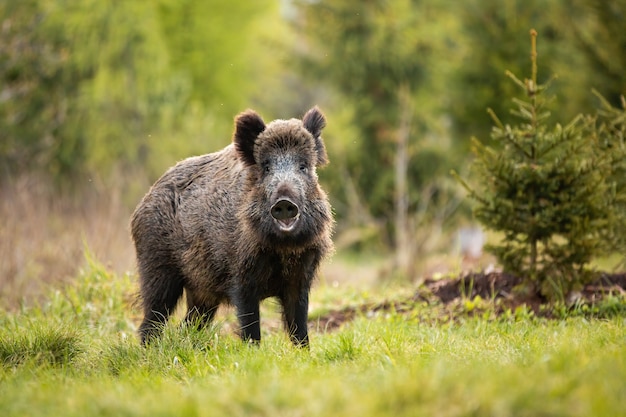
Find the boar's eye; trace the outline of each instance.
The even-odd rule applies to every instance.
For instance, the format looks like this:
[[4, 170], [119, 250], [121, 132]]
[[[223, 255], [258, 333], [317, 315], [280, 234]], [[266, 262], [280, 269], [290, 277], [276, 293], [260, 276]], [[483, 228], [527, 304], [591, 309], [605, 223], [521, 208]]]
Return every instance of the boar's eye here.
[[262, 168], [264, 173], [269, 173], [270, 171], [270, 166], [269, 162], [266, 161], [262, 163]]
[[300, 171], [305, 174], [308, 172], [308, 167], [305, 163], [301, 163], [299, 167]]

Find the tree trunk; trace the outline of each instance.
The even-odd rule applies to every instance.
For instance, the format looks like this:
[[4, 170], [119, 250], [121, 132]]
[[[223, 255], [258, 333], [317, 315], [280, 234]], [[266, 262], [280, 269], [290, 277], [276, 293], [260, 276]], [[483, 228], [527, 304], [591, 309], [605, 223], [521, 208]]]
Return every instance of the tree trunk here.
[[408, 150], [412, 120], [412, 102], [410, 94], [410, 90], [406, 84], [399, 87], [398, 98], [400, 116], [397, 134], [397, 146], [395, 158], [395, 248], [396, 252], [395, 261], [395, 265], [396, 271], [406, 278], [410, 278], [412, 267], [411, 252], [411, 236], [409, 228], [408, 213], [409, 203], [407, 177], [408, 177], [408, 163], [409, 159]]

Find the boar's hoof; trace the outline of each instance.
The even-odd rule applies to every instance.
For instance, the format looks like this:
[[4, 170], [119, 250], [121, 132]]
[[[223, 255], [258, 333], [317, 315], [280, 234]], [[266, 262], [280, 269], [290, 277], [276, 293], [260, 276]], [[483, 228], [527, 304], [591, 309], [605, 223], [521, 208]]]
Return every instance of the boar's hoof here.
[[299, 209], [297, 205], [290, 200], [285, 198], [278, 201], [271, 208], [271, 214], [281, 231], [288, 232], [293, 229], [299, 218]]

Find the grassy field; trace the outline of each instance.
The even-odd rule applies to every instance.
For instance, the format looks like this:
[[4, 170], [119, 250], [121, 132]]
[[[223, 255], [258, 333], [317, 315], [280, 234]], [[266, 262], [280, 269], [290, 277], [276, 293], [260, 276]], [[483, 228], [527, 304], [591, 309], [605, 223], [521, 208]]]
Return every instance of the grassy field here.
[[[235, 335], [232, 312], [221, 313], [215, 327], [200, 331], [169, 325], [163, 340], [145, 349], [139, 346], [134, 332], [140, 315], [133, 301], [136, 289], [133, 277], [114, 275], [92, 260], [73, 285], [53, 293], [39, 306], [9, 313], [0, 312], [0, 416], [394, 416], [626, 416], [626, 318], [622, 312], [600, 319], [578, 314], [558, 320], [540, 319], [522, 309], [504, 316], [482, 315], [478, 318], [460, 314], [452, 319], [430, 320], [442, 306], [417, 304], [411, 312], [387, 312], [373, 315], [363, 314], [332, 332], [313, 327], [310, 351], [293, 348], [278, 325], [278, 315], [272, 302], [263, 307], [263, 342], [258, 348], [242, 344]], [[348, 288], [334, 288], [321, 282], [313, 291], [312, 316], [322, 316], [328, 311], [367, 300], [389, 299], [408, 291], [407, 287], [385, 288], [364, 292]]]

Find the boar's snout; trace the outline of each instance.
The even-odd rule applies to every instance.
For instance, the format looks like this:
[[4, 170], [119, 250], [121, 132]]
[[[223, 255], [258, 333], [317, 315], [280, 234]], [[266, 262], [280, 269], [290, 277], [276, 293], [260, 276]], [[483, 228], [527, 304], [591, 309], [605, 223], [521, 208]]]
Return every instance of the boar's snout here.
[[272, 216], [275, 220], [281, 230], [287, 232], [293, 229], [299, 218], [299, 214], [300, 212], [298, 206], [294, 202], [287, 198], [283, 198], [279, 200], [272, 206], [270, 211]]

